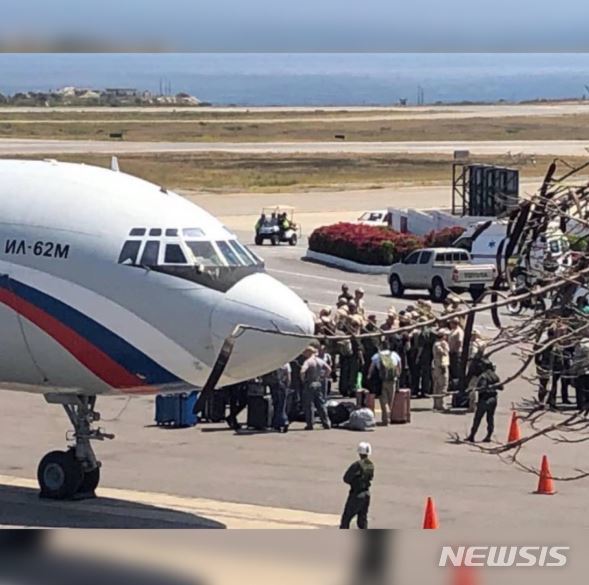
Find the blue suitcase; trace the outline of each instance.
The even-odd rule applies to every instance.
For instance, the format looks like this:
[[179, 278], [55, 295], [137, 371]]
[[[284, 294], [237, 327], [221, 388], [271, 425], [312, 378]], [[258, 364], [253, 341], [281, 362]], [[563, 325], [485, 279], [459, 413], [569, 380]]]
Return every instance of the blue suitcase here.
[[189, 394], [181, 394], [159, 395], [156, 398], [156, 406], [155, 421], [158, 426], [185, 427], [195, 426], [197, 423], [197, 416], [193, 411], [198, 396], [198, 392], [193, 392]]

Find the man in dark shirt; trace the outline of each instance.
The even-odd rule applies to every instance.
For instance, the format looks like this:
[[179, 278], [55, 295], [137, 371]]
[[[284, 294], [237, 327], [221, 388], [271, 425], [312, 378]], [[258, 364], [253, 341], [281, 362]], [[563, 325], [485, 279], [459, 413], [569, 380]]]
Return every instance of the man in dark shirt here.
[[352, 464], [346, 472], [344, 476], [343, 481], [350, 486], [350, 490], [343, 514], [341, 520], [340, 529], [349, 529], [351, 521], [356, 517], [357, 523], [359, 529], [368, 529], [368, 512], [370, 504], [370, 490], [372, 481], [374, 477], [374, 466], [372, 462], [369, 458], [372, 452], [371, 444], [362, 441], [358, 446], [359, 460]]
[[[432, 393], [433, 346], [437, 339], [436, 335], [431, 327], [423, 327], [420, 332], [417, 338], [417, 350], [416, 355], [417, 369], [416, 392], [418, 396], [424, 397]], [[429, 319], [426, 317], [420, 317], [419, 322], [425, 322]]]
[[478, 376], [476, 387], [478, 394], [478, 401], [472, 428], [470, 434], [466, 440], [470, 442], [475, 442], [476, 435], [483, 418], [486, 414], [487, 424], [487, 434], [483, 442], [490, 442], [494, 431], [494, 418], [497, 405], [497, 401], [498, 391], [503, 390], [503, 386], [500, 382], [499, 378], [495, 371], [495, 367], [489, 359], [484, 357], [480, 357], [474, 359], [471, 367], [473, 374]]

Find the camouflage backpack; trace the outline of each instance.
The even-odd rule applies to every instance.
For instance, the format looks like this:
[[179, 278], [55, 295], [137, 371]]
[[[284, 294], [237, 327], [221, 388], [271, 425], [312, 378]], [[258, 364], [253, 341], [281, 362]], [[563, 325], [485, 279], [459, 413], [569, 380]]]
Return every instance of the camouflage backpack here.
[[395, 381], [397, 377], [397, 370], [395, 362], [390, 352], [380, 352], [380, 368], [381, 378], [383, 382], [388, 382]]

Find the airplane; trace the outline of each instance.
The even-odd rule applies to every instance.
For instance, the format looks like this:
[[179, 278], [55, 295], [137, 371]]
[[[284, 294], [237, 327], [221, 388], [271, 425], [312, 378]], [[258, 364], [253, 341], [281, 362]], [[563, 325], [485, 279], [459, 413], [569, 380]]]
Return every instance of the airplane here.
[[[37, 475], [42, 497], [61, 500], [93, 494], [100, 481], [100, 465], [90, 441], [114, 438], [93, 425], [101, 419], [96, 409], [97, 396], [173, 393], [238, 383], [274, 370], [303, 352], [314, 329], [313, 316], [305, 303], [290, 289], [266, 273], [264, 262], [215, 217], [172, 191], [120, 171], [115, 158], [110, 168], [45, 160], [0, 160], [0, 350], [0, 389], [43, 394], [47, 402], [63, 406], [73, 427], [72, 444], [66, 451], [51, 451], [40, 462]], [[229, 337], [233, 345], [221, 367], [216, 367]]]

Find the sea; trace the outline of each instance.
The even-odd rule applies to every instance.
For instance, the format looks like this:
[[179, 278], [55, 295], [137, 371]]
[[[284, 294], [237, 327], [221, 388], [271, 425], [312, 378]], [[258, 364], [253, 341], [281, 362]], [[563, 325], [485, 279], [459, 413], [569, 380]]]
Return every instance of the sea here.
[[0, 93], [11, 94], [21, 91], [45, 91], [70, 86], [97, 88], [127, 87], [153, 91], [186, 92], [214, 105], [265, 106], [308, 106], [393, 105], [404, 99], [409, 104], [449, 103], [548, 100], [589, 97], [589, 54], [439, 53], [386, 53], [378, 54], [356, 53], [287, 54], [283, 53], [128, 53], [64, 54], [0, 53]]

